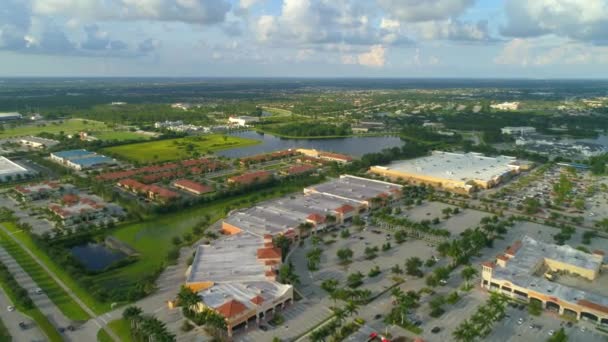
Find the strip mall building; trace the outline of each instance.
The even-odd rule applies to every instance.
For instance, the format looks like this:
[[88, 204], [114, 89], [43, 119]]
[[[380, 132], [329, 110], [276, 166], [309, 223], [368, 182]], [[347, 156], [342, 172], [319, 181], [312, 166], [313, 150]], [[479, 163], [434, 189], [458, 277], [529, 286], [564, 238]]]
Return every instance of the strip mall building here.
[[235, 211], [229, 214], [222, 224], [222, 230], [225, 236], [207, 245], [198, 246], [193, 262], [186, 273], [186, 285], [199, 294], [202, 300], [199, 310], [210, 308], [225, 317], [229, 336], [232, 336], [234, 330], [256, 324], [293, 302], [293, 286], [279, 283], [276, 279], [277, 272], [282, 262], [281, 250], [273, 245], [273, 238], [282, 235], [296, 240], [308, 232], [324, 229], [329, 225], [346, 223], [355, 216], [366, 212], [375, 207], [389, 203], [401, 197], [401, 185], [352, 176], [344, 175], [339, 178], [322, 184], [305, 188], [303, 194], [281, 198], [259, 204], [248, 209]]
[[538, 241], [526, 236], [522, 241], [518, 241], [510, 247], [493, 262], [486, 262], [482, 264], [482, 288], [502, 293], [510, 297], [528, 302], [538, 301], [544, 309], [574, 318], [585, 320], [604, 325], [608, 325], [608, 298], [597, 293], [565, 285], [559, 283], [560, 275], [571, 277], [582, 278], [578, 281], [592, 282], [596, 281], [604, 265], [604, 252], [595, 250], [591, 255], [568, 246], [559, 246]]

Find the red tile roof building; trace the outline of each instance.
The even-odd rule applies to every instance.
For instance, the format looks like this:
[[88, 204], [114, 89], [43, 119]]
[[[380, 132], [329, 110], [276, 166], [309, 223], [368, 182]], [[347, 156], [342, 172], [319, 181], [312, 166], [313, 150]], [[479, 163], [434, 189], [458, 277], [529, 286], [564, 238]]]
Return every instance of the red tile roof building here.
[[241, 175], [228, 178], [228, 183], [240, 185], [249, 185], [258, 182], [262, 182], [266, 181], [271, 178], [272, 174], [267, 171], [256, 171], [254, 172], [246, 173]]
[[195, 182], [187, 179], [181, 179], [174, 182], [173, 184], [175, 187], [192, 193], [198, 195], [209, 193], [214, 191], [213, 187]]

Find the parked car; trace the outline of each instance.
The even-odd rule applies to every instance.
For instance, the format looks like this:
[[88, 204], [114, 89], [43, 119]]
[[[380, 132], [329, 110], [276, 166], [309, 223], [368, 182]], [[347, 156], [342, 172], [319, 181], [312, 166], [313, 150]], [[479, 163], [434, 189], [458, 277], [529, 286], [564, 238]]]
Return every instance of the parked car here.
[[14, 306], [9, 306], [11, 305], [7, 306], [7, 311], [11, 312], [15, 310]]
[[21, 329], [26, 329], [27, 327], [26, 323], [22, 322], [18, 322], [20, 323], [18, 324]]
[[440, 332], [441, 330], [441, 328], [436, 326], [437, 327], [433, 327], [431, 330], [432, 333], [436, 333], [435, 334]]

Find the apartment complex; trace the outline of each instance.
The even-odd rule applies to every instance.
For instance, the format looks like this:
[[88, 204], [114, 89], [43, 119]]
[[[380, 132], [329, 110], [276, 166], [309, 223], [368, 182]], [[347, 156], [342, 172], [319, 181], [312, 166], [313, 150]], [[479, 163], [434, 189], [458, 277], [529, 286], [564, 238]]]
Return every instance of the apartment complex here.
[[[486, 289], [499, 292], [516, 299], [530, 302], [535, 301], [539, 302], [543, 308], [578, 319], [582, 319], [602, 324], [608, 324], [608, 297], [589, 290], [595, 287], [594, 283], [597, 279], [604, 264], [604, 253], [600, 251], [595, 251], [591, 254], [580, 251], [567, 245], [561, 246], [545, 243], [526, 236], [521, 241], [517, 241], [502, 254], [498, 256], [495, 261], [483, 263], [482, 268], [481, 286]], [[561, 276], [579, 279], [588, 284], [585, 289], [562, 284], [559, 280]]]
[[426, 184], [449, 191], [460, 193], [470, 193], [479, 188], [486, 189], [493, 187], [526, 167], [525, 165], [519, 162], [513, 157], [506, 156], [488, 157], [478, 153], [458, 153], [435, 151], [431, 155], [411, 160], [393, 162], [386, 166], [372, 166], [369, 172], [392, 179], [400, 179], [422, 184]]

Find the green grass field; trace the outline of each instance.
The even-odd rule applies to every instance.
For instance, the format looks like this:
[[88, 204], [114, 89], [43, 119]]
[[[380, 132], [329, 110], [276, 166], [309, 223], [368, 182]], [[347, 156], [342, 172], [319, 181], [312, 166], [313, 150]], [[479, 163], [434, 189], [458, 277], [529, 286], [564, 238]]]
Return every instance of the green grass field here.
[[0, 132], [0, 138], [7, 138], [19, 136], [36, 135], [45, 132], [53, 134], [57, 134], [63, 131], [66, 134], [70, 134], [77, 133], [84, 130], [91, 131], [103, 131], [111, 129], [104, 123], [99, 121], [78, 119], [71, 119], [60, 122], [55, 122], [44, 124], [31, 124], [20, 126], [13, 128], [7, 128]]
[[114, 140], [122, 141], [127, 140], [148, 140], [149, 138], [148, 136], [138, 133], [127, 131], [101, 131], [99, 132], [92, 132], [91, 135], [101, 140], [109, 141]]
[[[108, 327], [119, 337], [121, 342], [129, 342], [133, 341], [131, 336], [129, 323], [123, 319], [118, 319], [108, 323]], [[100, 342], [114, 342], [111, 338], [104, 330], [100, 329], [98, 332], [97, 339]]]
[[217, 134], [192, 137], [163, 140], [110, 147], [103, 149], [104, 152], [122, 159], [143, 163], [157, 162], [178, 160], [191, 157], [196, 153], [203, 155], [221, 150], [249, 146], [261, 143], [257, 140], [231, 136], [225, 136]]
[[[2, 231], [0, 231], [0, 242], [38, 284], [66, 316], [75, 320], [85, 320], [89, 319], [89, 315], [76, 303], [67, 294], [26, 252]], [[28, 234], [23, 232], [17, 232], [20, 230], [11, 222], [4, 222], [3, 225], [11, 232], [16, 232], [12, 235], [20, 241], [31, 251], [71, 289], [89, 308], [98, 314], [106, 312], [110, 310], [110, 305], [101, 303], [97, 301], [90, 295], [86, 289], [81, 288], [61, 266], [53, 262], [49, 256], [38, 248]]]

